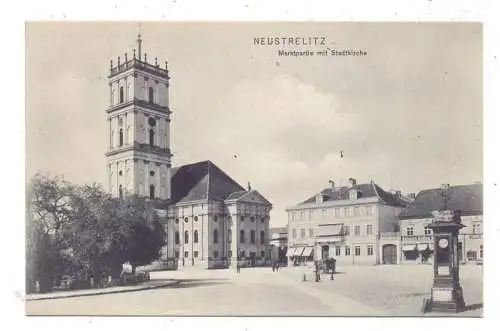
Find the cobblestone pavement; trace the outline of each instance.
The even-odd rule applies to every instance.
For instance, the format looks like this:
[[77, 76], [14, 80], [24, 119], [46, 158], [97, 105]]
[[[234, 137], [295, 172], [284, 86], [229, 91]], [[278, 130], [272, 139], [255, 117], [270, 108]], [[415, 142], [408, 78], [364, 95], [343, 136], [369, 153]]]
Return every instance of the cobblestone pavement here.
[[[385, 265], [379, 266], [338, 267], [333, 282], [328, 275], [322, 275], [322, 281], [318, 283], [310, 281], [306, 282], [304, 286], [320, 290], [324, 293], [333, 293], [347, 297], [383, 311], [386, 316], [422, 316], [420, 309], [423, 299], [430, 296], [433, 279], [432, 265]], [[467, 311], [460, 313], [459, 316], [473, 316], [480, 317], [483, 313], [483, 267], [476, 265], [463, 265], [460, 270], [461, 282], [466, 303], [470, 307]], [[312, 269], [305, 267], [291, 267], [282, 269], [280, 273], [291, 279], [300, 280], [305, 273], [309, 280], [312, 279]], [[433, 313], [425, 315], [434, 316], [441, 316], [442, 314]]]
[[[180, 315], [299, 316], [419, 316], [422, 297], [429, 293], [432, 280], [431, 266], [419, 265], [412, 266], [399, 265], [395, 266], [360, 267], [338, 268], [338, 273], [333, 282], [325, 275], [320, 283], [311, 282], [311, 270], [303, 267], [291, 268], [282, 268], [274, 274], [270, 268], [242, 269], [238, 275], [234, 270], [207, 270], [188, 268], [182, 271], [155, 272], [151, 274], [151, 279], [178, 279], [180, 283], [164, 288], [134, 292], [27, 302], [25, 311], [29, 315]], [[479, 307], [482, 303], [482, 268], [478, 266], [467, 266], [461, 269], [464, 293], [467, 303]], [[482, 307], [461, 314], [465, 316], [482, 316]], [[303, 283], [302, 277], [305, 272], [310, 280]]]

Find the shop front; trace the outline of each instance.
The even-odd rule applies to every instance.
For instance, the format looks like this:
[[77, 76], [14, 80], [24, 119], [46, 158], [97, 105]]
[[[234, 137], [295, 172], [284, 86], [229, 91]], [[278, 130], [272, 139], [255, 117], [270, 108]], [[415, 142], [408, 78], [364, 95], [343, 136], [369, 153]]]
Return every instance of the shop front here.
[[420, 242], [413, 244], [402, 244], [403, 258], [403, 262], [412, 263], [433, 264], [433, 248], [432, 243], [426, 242]]
[[294, 247], [290, 247], [287, 252], [287, 256], [289, 261], [289, 265], [297, 266], [299, 265], [303, 265], [309, 262], [313, 261], [313, 246], [298, 246]]

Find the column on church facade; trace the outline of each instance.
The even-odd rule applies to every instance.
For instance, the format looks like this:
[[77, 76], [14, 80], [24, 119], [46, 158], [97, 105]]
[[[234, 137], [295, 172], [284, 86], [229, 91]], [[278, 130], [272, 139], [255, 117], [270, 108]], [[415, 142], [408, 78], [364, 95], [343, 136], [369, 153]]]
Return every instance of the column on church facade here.
[[165, 144], [165, 148], [171, 149], [170, 148], [170, 124], [169, 119], [165, 119], [164, 122], [164, 126]]
[[116, 161], [115, 163], [116, 167], [115, 178], [114, 177], [115, 183], [115, 196], [119, 197], [119, 192], [120, 178], [119, 174], [120, 168], [119, 161]]
[[124, 119], [123, 132], [124, 138], [123, 136], [124, 141], [124, 145], [126, 145], [126, 146], [130, 144], [129, 138], [128, 123], [128, 118], [130, 113], [126, 113], [123, 115]]
[[108, 148], [110, 151], [113, 147], [112, 141], [113, 142], [111, 121], [111, 117], [108, 117]]
[[151, 164], [149, 161], [145, 160], [144, 161], [144, 195], [148, 197], [149, 197], [149, 192], [150, 178]]
[[230, 214], [231, 220], [230, 227], [227, 229], [231, 231], [231, 239], [229, 244], [229, 248], [228, 252], [231, 252], [229, 259], [229, 264], [230, 268], [236, 268], [238, 262], [239, 244], [239, 215], [236, 202], [231, 204], [227, 205], [227, 211], [229, 216]]
[[160, 198], [164, 198], [163, 195], [161, 184], [161, 166], [159, 162], [155, 162], [155, 193], [156, 197]]

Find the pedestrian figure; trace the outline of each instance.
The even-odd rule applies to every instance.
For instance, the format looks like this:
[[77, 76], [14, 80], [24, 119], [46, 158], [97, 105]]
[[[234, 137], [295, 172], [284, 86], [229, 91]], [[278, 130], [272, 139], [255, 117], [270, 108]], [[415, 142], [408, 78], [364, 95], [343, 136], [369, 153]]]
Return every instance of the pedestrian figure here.
[[272, 271], [275, 272], [275, 264], [276, 263], [272, 262]]
[[315, 277], [316, 282], [319, 282], [320, 281], [319, 266], [319, 262], [317, 261], [315, 261]]
[[336, 267], [336, 261], [333, 257], [330, 262], [331, 262], [331, 275], [330, 279], [333, 280], [334, 280], [334, 275]]
[[280, 266], [278, 261], [276, 264], [276, 271], [279, 271], [279, 266]]

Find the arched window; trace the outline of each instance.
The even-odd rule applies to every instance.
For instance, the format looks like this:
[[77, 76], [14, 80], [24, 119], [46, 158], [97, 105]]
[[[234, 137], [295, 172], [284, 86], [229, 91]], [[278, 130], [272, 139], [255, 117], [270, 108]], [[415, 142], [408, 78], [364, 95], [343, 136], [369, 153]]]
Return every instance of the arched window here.
[[119, 198], [122, 199], [123, 197], [123, 190], [122, 185], [119, 185]]
[[216, 228], [213, 232], [213, 243], [216, 244], [219, 242], [218, 234], [218, 230]]
[[153, 87], [149, 87], [148, 91], [149, 91], [148, 95], [148, 99], [149, 103], [154, 103], [154, 91]]
[[228, 243], [231, 243], [232, 241], [232, 232], [229, 228], [228, 233]]
[[179, 231], [176, 231], [175, 234], [175, 243], [176, 245], [180, 244], [180, 238]]
[[122, 138], [124, 138], [123, 135], [123, 129], [120, 128], [119, 133], [119, 146], [123, 146], [124, 139]]
[[155, 133], [153, 129], [150, 129], [149, 132], [149, 144], [150, 146], [154, 146], [154, 137]]
[[188, 231], [185, 231], [184, 234], [184, 243], [187, 244], [189, 243], [189, 235]]
[[119, 103], [123, 103], [124, 101], [124, 90], [123, 85], [121, 88], [120, 86], [119, 95]]
[[250, 240], [251, 244], [255, 244], [255, 231], [253, 230], [251, 230], [250, 236]]
[[260, 233], [260, 243], [262, 246], [265, 242], [265, 231], [261, 230]]
[[155, 197], [155, 186], [152, 184], [151, 183], [149, 192], [150, 198], [150, 199], [154, 199]]
[[198, 243], [198, 230], [195, 230], [194, 233], [193, 241], [194, 243]]
[[243, 243], [241, 244], [245, 243], [245, 235], [244, 230], [240, 230], [240, 243]]

